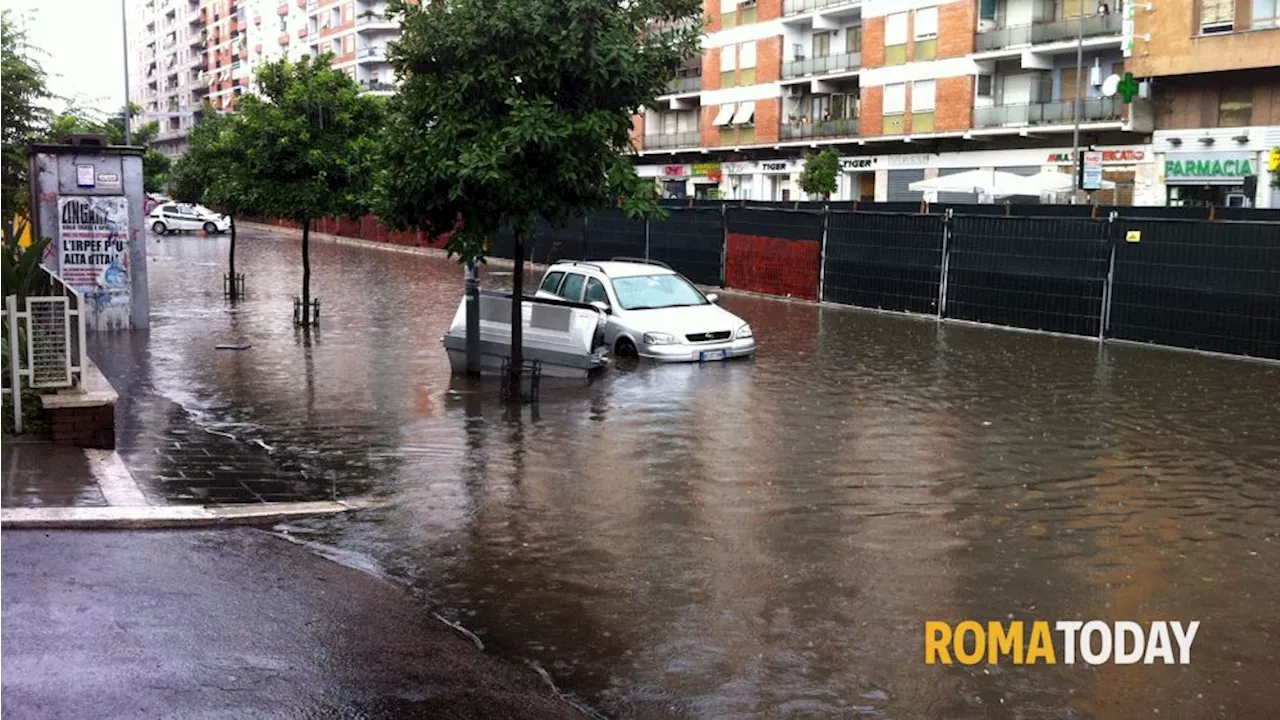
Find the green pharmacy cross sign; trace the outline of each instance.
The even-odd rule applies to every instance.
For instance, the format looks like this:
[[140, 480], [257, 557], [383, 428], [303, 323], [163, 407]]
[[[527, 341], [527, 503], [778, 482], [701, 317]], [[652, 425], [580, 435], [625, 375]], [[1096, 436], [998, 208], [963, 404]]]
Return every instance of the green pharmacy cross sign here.
[[1121, 94], [1124, 104], [1130, 104], [1132, 100], [1140, 91], [1140, 86], [1131, 72], [1126, 72], [1123, 77], [1122, 81], [1117, 85], [1117, 91]]

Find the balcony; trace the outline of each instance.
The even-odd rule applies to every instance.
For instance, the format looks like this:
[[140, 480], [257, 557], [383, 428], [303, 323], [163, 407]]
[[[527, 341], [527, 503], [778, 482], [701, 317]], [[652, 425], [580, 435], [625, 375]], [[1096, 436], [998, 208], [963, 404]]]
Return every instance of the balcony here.
[[701, 90], [702, 84], [702, 79], [700, 75], [686, 77], [678, 77], [668, 82], [666, 91], [670, 94], [679, 94], [695, 92]]
[[[974, 127], [987, 128], [1011, 126], [1064, 125], [1075, 123], [1075, 100], [1063, 100], [1051, 102], [974, 108]], [[1105, 98], [1090, 98], [1082, 101], [1080, 121], [1084, 123], [1111, 122], [1123, 122], [1126, 118], [1125, 102], [1119, 97]]]
[[382, 81], [369, 81], [363, 80], [359, 82], [364, 90], [371, 92], [380, 93], [394, 93], [397, 89], [395, 84]]
[[188, 17], [188, 21], [189, 25], [199, 27], [207, 24], [208, 18], [208, 13], [206, 9], [202, 8], [191, 12]]
[[356, 24], [357, 32], [367, 32], [381, 30], [396, 30], [400, 27], [398, 21], [390, 18], [383, 14], [366, 11], [365, 13], [358, 16], [356, 20]]
[[701, 134], [697, 131], [681, 133], [668, 133], [645, 135], [643, 139], [643, 150], [653, 150], [683, 148], [696, 148], [701, 146]]
[[784, 64], [782, 70], [782, 77], [786, 79], [830, 74], [858, 69], [861, 64], [861, 53], [844, 53], [822, 57], [796, 60]]
[[387, 60], [385, 47], [377, 46], [358, 48], [356, 55], [358, 61], [371, 62], [384, 62]]
[[[1011, 47], [1059, 42], [1076, 39], [1081, 33], [1081, 21], [1077, 18], [1017, 26], [999, 28], [978, 34], [976, 40], [978, 52], [994, 50]], [[1117, 35], [1121, 32], [1122, 19], [1119, 13], [1114, 12], [1107, 15], [1088, 16], [1084, 18], [1083, 37], [1088, 38]]]
[[842, 118], [816, 122], [788, 122], [782, 124], [780, 137], [784, 140], [800, 140], [841, 137], [853, 137], [859, 134], [859, 119], [855, 118]]
[[783, 16], [797, 15], [816, 10], [825, 10], [845, 6], [851, 6], [860, 4], [862, 0], [783, 0]]

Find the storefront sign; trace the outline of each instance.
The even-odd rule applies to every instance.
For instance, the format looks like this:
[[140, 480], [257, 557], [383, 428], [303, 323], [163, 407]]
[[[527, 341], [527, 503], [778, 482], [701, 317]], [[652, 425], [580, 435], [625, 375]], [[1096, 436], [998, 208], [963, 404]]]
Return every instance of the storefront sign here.
[[128, 200], [122, 196], [64, 196], [58, 198], [59, 224], [59, 273], [70, 286], [84, 293], [91, 294], [121, 295], [127, 304], [130, 285], [128, 255]]
[[1102, 158], [1102, 153], [1097, 151], [1087, 151], [1082, 153], [1080, 181], [1080, 188], [1087, 191], [1095, 191], [1101, 189], [1103, 181]]
[[778, 162], [765, 162], [761, 163], [762, 172], [790, 172], [789, 162], [784, 161]]
[[674, 178], [685, 177], [687, 173], [687, 167], [683, 165], [668, 165], [663, 167], [662, 176], [665, 177]]
[[[1101, 150], [1102, 164], [1128, 164], [1145, 162], [1148, 158], [1145, 150], [1125, 149], [1121, 150]], [[1047, 163], [1056, 164], [1071, 164], [1072, 160], [1069, 151], [1059, 153], [1050, 153], [1047, 158]]]
[[866, 157], [861, 157], [845, 158], [841, 160], [841, 170], [845, 172], [854, 172], [872, 170], [877, 166], [877, 157], [868, 156]]
[[1202, 154], [1170, 154], [1166, 156], [1165, 167], [1166, 183], [1194, 184], [1199, 183], [1243, 183], [1243, 177], [1256, 174], [1254, 158], [1251, 153], [1206, 153]]
[[692, 165], [692, 175], [696, 177], [704, 177], [719, 182], [722, 176], [721, 163], [696, 163]]

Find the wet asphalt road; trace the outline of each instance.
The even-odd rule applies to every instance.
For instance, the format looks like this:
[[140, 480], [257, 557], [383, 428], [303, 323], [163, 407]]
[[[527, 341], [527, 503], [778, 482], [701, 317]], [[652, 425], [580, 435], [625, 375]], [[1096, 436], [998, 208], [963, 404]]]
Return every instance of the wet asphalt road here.
[[256, 529], [163, 532], [9, 531], [3, 532], [3, 716], [7, 718], [403, 718], [582, 717], [553, 696], [532, 670], [508, 666], [488, 656], [432, 618], [404, 588], [324, 559], [304, 548]]
[[[388, 502], [381, 508], [289, 528], [352, 562], [407, 581], [430, 603], [509, 657], [538, 661], [562, 684], [613, 715], [628, 717], [1268, 717], [1280, 678], [1280, 366], [931, 321], [731, 295], [724, 302], [754, 326], [760, 349], [755, 361], [614, 371], [589, 386], [544, 388], [541, 404], [512, 415], [498, 405], [496, 385], [476, 391], [452, 380], [440, 342], [461, 293], [461, 270], [449, 261], [365, 248], [313, 243], [313, 295], [322, 298], [322, 329], [307, 337], [288, 324], [301, 267], [295, 238], [247, 233], [238, 254], [250, 298], [232, 308], [220, 296], [226, 239], [166, 238], [151, 247], [153, 327], [149, 334], [93, 337], [92, 355], [129, 399], [120, 410], [122, 455], [152, 496], [188, 503], [204, 497], [371, 496]], [[936, 667], [923, 663], [923, 623], [927, 620], [1201, 620], [1192, 663], [1186, 667]], [[510, 276], [487, 273], [485, 286], [502, 286]], [[217, 344], [251, 344], [244, 352], [216, 351]]]

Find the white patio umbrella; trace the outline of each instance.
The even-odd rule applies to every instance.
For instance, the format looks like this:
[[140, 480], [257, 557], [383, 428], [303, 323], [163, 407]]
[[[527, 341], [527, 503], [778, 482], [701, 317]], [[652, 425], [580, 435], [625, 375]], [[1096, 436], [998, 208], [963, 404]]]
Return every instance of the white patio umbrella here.
[[[1047, 170], [1021, 179], [1027, 188], [1035, 190], [1028, 194], [1062, 193], [1074, 192], [1076, 184], [1076, 176], [1051, 170]], [[1101, 189], [1114, 189], [1116, 186], [1114, 182], [1103, 180]]]
[[970, 193], [989, 198], [1006, 197], [1012, 195], [1038, 195], [1039, 191], [1028, 191], [1025, 177], [1002, 171], [992, 170], [972, 170], [945, 176], [913, 182], [908, 185], [910, 190], [924, 192], [930, 194], [941, 192]]

